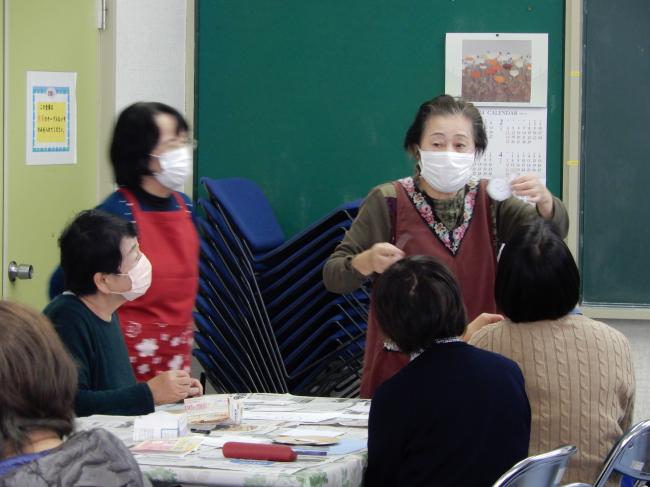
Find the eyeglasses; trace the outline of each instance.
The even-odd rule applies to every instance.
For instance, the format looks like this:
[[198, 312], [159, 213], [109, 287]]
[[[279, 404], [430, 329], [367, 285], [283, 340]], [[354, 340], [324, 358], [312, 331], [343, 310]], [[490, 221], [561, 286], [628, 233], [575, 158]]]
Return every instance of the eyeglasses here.
[[189, 146], [194, 150], [196, 150], [199, 142], [195, 139], [191, 139], [184, 137], [178, 137], [161, 142], [156, 146], [157, 152], [165, 152], [168, 150], [180, 148], [185, 146]]

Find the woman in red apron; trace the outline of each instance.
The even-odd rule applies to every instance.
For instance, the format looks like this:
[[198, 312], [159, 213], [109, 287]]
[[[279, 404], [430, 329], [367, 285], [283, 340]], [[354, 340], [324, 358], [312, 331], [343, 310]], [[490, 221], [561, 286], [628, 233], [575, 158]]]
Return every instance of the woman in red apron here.
[[123, 305], [118, 312], [133, 369], [138, 381], [147, 381], [160, 372], [172, 369], [190, 370], [193, 339], [193, 322], [192, 313], [198, 288], [199, 240], [192, 217], [190, 198], [180, 192], [191, 170], [192, 148], [188, 140], [188, 125], [180, 113], [171, 107], [160, 103], [137, 103], [125, 109], [117, 119], [110, 150], [111, 162], [119, 189], [107, 198], [99, 208], [134, 222], [137, 228], [140, 247], [151, 261], [153, 270], [151, 287], [144, 296]]
[[[538, 217], [554, 220], [565, 236], [568, 229], [568, 217], [561, 201], [553, 197], [536, 175], [529, 174], [515, 177], [504, 191], [488, 194], [487, 181], [478, 181], [472, 174], [474, 160], [483, 153], [487, 145], [487, 137], [480, 112], [470, 103], [445, 94], [423, 103], [405, 137], [404, 148], [417, 163], [415, 176], [380, 185], [369, 194], [344, 239], [326, 263], [323, 274], [325, 286], [332, 292], [347, 293], [357, 289], [367, 279], [382, 273], [393, 263], [409, 255], [429, 255], [437, 257], [453, 272], [459, 283], [469, 319], [473, 320], [482, 312], [495, 313], [494, 286], [497, 249], [520, 224]], [[410, 359], [381, 334], [371, 301], [362, 374], [361, 397], [372, 397], [376, 388], [407, 364]], [[531, 205], [513, 196], [527, 196]]]

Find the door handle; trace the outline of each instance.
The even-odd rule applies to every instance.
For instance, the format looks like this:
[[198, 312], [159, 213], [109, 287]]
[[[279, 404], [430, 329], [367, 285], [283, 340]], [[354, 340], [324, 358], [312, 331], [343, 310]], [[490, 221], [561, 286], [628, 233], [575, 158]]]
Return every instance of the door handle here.
[[8, 275], [9, 281], [13, 282], [17, 279], [32, 279], [33, 275], [33, 266], [29, 264], [18, 264], [14, 261], [10, 261], [8, 268]]

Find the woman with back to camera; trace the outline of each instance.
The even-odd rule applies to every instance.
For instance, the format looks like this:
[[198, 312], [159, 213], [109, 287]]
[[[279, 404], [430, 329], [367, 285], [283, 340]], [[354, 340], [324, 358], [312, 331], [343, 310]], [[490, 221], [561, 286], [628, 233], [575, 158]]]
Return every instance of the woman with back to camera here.
[[365, 480], [366, 487], [419, 486], [453, 487], [460, 486], [488, 487], [515, 463], [527, 456], [530, 427], [530, 408], [526, 396], [522, 374], [516, 363], [502, 356], [472, 347], [460, 339], [465, 330], [466, 316], [458, 284], [448, 269], [432, 256], [414, 256], [398, 261], [387, 269], [375, 282], [375, 312], [381, 331], [411, 357], [410, 363], [380, 386], [372, 400], [368, 428], [368, 464]]
[[135, 223], [141, 250], [150, 258], [153, 271], [152, 284], [145, 296], [122, 306], [118, 311], [132, 366], [139, 382], [147, 381], [160, 372], [172, 369], [190, 370], [193, 327], [192, 312], [198, 288], [199, 240], [192, 217], [192, 206], [189, 198], [180, 192], [191, 171], [192, 149], [187, 122], [178, 111], [162, 103], [140, 102], [127, 107], [119, 116], [115, 126], [110, 149], [110, 156], [118, 189], [100, 205], [99, 209], [112, 213]]
[[0, 486], [12, 487], [61, 485], [68, 486], [80, 486], [99, 485], [109, 487], [151, 485], [144, 481], [137, 464], [129, 451], [120, 440], [105, 430], [97, 429], [72, 434], [74, 423], [74, 402], [77, 386], [77, 370], [51, 324], [45, 316], [21, 304], [2, 301], [0, 307], [0, 382], [5, 386], [0, 398]]
[[[442, 261], [458, 279], [469, 319], [473, 320], [482, 313], [496, 313], [493, 286], [496, 270], [496, 249], [521, 224], [532, 219], [541, 218], [555, 221], [566, 235], [569, 220], [561, 201], [553, 197], [536, 175], [523, 175], [514, 179], [510, 185], [513, 195], [526, 197], [532, 205], [513, 196], [498, 202], [487, 195], [487, 181], [478, 181], [472, 177], [473, 162], [486, 150], [487, 138], [480, 112], [471, 103], [446, 95], [441, 95], [422, 104], [406, 134], [403, 147], [416, 162], [415, 176], [380, 185], [370, 192], [351, 228], [326, 264], [323, 273], [325, 286], [332, 292], [347, 293], [359, 288], [366, 278], [375, 278], [394, 262], [408, 255], [433, 255]], [[377, 326], [371, 304], [362, 377], [361, 396], [371, 398], [376, 387], [390, 377], [408, 362], [408, 357], [382, 336]], [[488, 320], [500, 317], [487, 314], [484, 318]]]
[[473, 334], [468, 343], [501, 354], [517, 362], [522, 369], [532, 412], [529, 454], [534, 455], [568, 444], [575, 445], [579, 451], [569, 464], [563, 480], [567, 482], [594, 482], [610, 449], [631, 424], [635, 390], [635, 379], [628, 340], [619, 332], [605, 324], [583, 316], [575, 309], [579, 299], [580, 275], [570, 251], [551, 223], [536, 222], [519, 229], [505, 245], [499, 260], [495, 288], [496, 302], [508, 319], [495, 324], [489, 324]]

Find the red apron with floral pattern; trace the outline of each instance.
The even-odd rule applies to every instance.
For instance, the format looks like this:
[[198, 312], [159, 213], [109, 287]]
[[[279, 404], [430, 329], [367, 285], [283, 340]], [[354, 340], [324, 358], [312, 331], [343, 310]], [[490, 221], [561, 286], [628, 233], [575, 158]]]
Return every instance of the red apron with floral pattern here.
[[193, 339], [193, 320], [192, 313], [198, 288], [199, 239], [189, 210], [180, 194], [174, 192], [173, 196], [180, 207], [180, 211], [143, 211], [134, 195], [122, 187], [121, 191], [130, 207], [137, 227], [140, 249], [152, 263], [152, 283], [145, 295], [133, 301], [127, 302], [118, 309], [118, 314], [128, 350], [130, 361], [138, 381], [147, 381], [159, 373], [172, 369], [190, 370]]
[[[407, 256], [416, 255], [434, 255], [451, 270], [459, 282], [469, 322], [483, 312], [495, 313], [494, 282], [496, 274], [496, 255], [493, 237], [493, 226], [489, 198], [485, 189], [486, 181], [473, 181], [467, 186], [462, 223], [451, 232], [437, 219], [431, 207], [415, 186], [412, 178], [406, 178], [394, 183], [396, 192], [396, 206], [394, 222], [394, 244], [403, 250]], [[384, 346], [385, 339], [375, 318], [374, 307], [371, 303], [366, 340], [360, 397], [371, 398], [377, 387], [391, 377], [409, 362], [409, 356], [400, 352], [387, 350]]]

